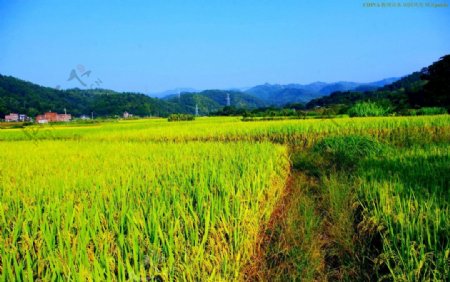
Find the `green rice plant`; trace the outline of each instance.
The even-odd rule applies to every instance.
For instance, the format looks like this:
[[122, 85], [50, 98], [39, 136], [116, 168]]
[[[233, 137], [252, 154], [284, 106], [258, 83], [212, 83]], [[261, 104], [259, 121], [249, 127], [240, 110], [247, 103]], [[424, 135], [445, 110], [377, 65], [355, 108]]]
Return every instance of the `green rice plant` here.
[[450, 220], [449, 207], [450, 193], [448, 189], [450, 182], [450, 159], [449, 154], [450, 146], [446, 145], [405, 148], [392, 154], [388, 154], [367, 159], [361, 166], [358, 174], [359, 194], [364, 210], [365, 221], [376, 222], [383, 238], [382, 251], [375, 261], [380, 269], [385, 268], [384, 273], [379, 273], [380, 278], [386, 278], [398, 281], [422, 281], [427, 280], [446, 281], [450, 274], [449, 260], [450, 246], [448, 236], [450, 229]]
[[[332, 258], [327, 273], [333, 280], [352, 279], [374, 279], [400, 281], [446, 281], [450, 273], [449, 261], [450, 245], [448, 238], [450, 227], [449, 201], [450, 197], [450, 154], [449, 143], [418, 145], [394, 148], [370, 139], [354, 136], [325, 138], [312, 148], [311, 152], [302, 152], [294, 160], [297, 168], [311, 172], [321, 181], [322, 187], [317, 197], [322, 203], [327, 227], [322, 232], [327, 239], [324, 249], [327, 258]], [[332, 166], [323, 165], [327, 162], [331, 162]]]

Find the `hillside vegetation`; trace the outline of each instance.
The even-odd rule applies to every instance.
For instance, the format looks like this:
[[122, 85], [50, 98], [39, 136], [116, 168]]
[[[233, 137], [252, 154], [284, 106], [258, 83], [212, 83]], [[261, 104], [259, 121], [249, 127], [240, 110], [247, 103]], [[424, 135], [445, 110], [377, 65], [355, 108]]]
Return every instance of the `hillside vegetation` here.
[[389, 110], [390, 113], [408, 114], [410, 109], [417, 109], [423, 107], [441, 107], [450, 110], [450, 55], [446, 55], [439, 60], [428, 67], [423, 69], [419, 72], [415, 72], [393, 83], [380, 88], [376, 91], [354, 92], [335, 92], [328, 96], [312, 100], [306, 106], [311, 109], [317, 107], [337, 108], [342, 113], [346, 112], [349, 108], [360, 102], [370, 102], [375, 103], [379, 106]]
[[41, 86], [12, 77], [0, 75], [0, 116], [2, 117], [10, 112], [23, 113], [33, 117], [39, 114], [47, 111], [62, 112], [66, 109], [68, 113], [76, 116], [84, 114], [89, 115], [93, 112], [97, 116], [107, 116], [122, 115], [125, 111], [142, 116], [166, 116], [171, 113], [180, 112], [184, 112], [184, 109], [175, 104], [154, 98], [151, 98], [143, 94], [131, 93], [120, 93], [110, 90], [96, 89], [82, 90], [78, 89], [60, 90]]

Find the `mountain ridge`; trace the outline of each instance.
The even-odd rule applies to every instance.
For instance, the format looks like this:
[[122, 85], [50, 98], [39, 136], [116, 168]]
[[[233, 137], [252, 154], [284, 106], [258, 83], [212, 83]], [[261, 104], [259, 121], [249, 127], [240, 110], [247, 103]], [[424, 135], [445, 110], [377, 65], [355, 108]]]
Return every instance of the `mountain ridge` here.
[[10, 76], [0, 75], [0, 116], [4, 116], [10, 112], [16, 112], [25, 113], [30, 116], [34, 116], [45, 111], [62, 112], [64, 108], [75, 116], [80, 115], [94, 113], [99, 116], [120, 116], [124, 111], [143, 116], [166, 116], [172, 113], [186, 113], [195, 114], [197, 105], [199, 115], [208, 114], [219, 110], [227, 105], [226, 96], [230, 95], [230, 104], [238, 108], [245, 108], [250, 109], [271, 106], [281, 106], [291, 103], [306, 103], [319, 97], [325, 96], [329, 89], [335, 87], [352, 88], [377, 85], [386, 86], [381, 82], [396, 78], [390, 78], [370, 83], [341, 82], [329, 83], [318, 81], [307, 84], [292, 83], [283, 85], [266, 83], [249, 88], [245, 91], [237, 90], [208, 90], [198, 91], [192, 88], [178, 88], [167, 92], [172, 94], [159, 98], [151, 97], [143, 93], [127, 92], [121, 92], [105, 89], [80, 89], [76, 88], [61, 90], [43, 86]]
[[282, 85], [283, 84], [271, 84], [267, 83], [250, 88], [245, 92], [267, 101], [270, 104], [277, 106], [281, 106], [288, 103], [306, 103], [311, 100], [325, 96], [337, 91], [351, 91], [356, 90], [360, 87], [363, 87], [368, 90], [374, 90], [378, 88], [394, 82], [401, 78], [392, 77], [372, 82], [364, 83], [341, 81], [329, 83], [318, 81], [307, 84], [298, 84], [294, 83]]

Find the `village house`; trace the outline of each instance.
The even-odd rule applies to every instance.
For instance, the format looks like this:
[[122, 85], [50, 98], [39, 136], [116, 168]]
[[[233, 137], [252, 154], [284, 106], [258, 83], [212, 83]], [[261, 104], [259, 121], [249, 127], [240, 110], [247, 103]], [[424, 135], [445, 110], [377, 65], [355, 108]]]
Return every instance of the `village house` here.
[[47, 112], [42, 115], [40, 115], [36, 116], [36, 122], [39, 123], [58, 122], [67, 122], [71, 120], [72, 118], [70, 114], [60, 114], [53, 112]]
[[123, 118], [127, 119], [128, 118], [132, 118], [133, 116], [134, 115], [125, 111], [123, 114]]
[[10, 113], [9, 115], [5, 115], [5, 121], [10, 122], [15, 122], [19, 121], [19, 114], [15, 113]]
[[35, 120], [36, 122], [41, 124], [46, 123], [48, 123], [48, 121], [49, 120], [45, 119], [44, 115], [38, 115]]
[[64, 122], [69, 122], [72, 118], [70, 114], [58, 114], [57, 117], [57, 121]]

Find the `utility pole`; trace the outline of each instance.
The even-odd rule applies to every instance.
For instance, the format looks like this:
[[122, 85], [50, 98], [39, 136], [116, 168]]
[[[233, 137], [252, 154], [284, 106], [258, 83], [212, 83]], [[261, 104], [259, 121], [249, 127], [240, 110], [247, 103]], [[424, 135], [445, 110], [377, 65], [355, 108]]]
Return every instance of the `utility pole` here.
[[198, 116], [199, 114], [198, 104], [196, 104], [195, 107], [195, 115]]
[[227, 93], [226, 101], [226, 105], [229, 106], [231, 105], [230, 99], [230, 95], [231, 94]]

